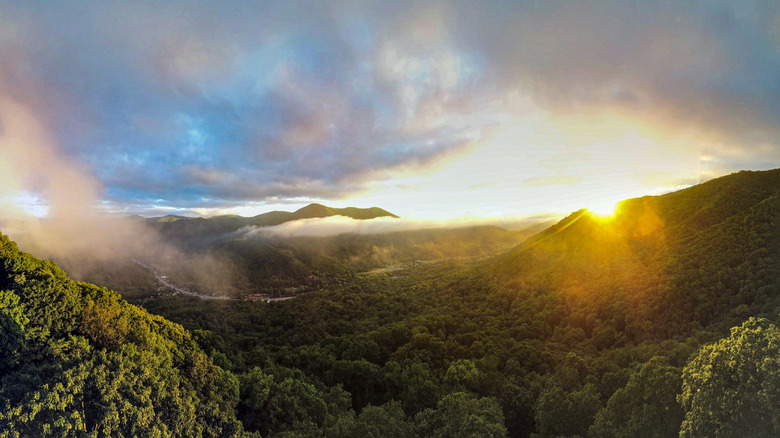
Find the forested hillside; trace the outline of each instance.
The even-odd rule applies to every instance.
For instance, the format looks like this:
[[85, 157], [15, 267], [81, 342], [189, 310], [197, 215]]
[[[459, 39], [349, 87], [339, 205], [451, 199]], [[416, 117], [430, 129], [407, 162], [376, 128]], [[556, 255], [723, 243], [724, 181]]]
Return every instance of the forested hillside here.
[[[614, 218], [601, 218], [580, 210], [506, 255], [473, 264], [454, 263], [413, 268], [387, 275], [357, 277], [345, 285], [281, 303], [211, 303], [167, 297], [143, 303], [148, 308], [194, 329], [199, 343], [219, 364], [238, 374], [275, 367], [289, 368], [326, 387], [341, 387], [349, 392], [354, 410], [392, 418], [398, 428], [411, 427], [420, 436], [466, 436], [457, 429], [438, 435], [425, 427], [455, 427], [500, 419], [510, 436], [736, 436], [776, 436], [780, 431], [776, 382], [780, 355], [778, 331], [780, 256], [780, 171], [743, 172], [664, 196], [625, 201]], [[245, 412], [261, 413], [262, 406], [244, 406]], [[273, 435], [287, 425], [260, 429]], [[427, 419], [431, 412], [438, 412], [438, 419]], [[463, 420], [473, 413], [482, 417]]]
[[386, 273], [352, 275], [317, 292], [282, 302], [214, 301], [166, 295], [139, 301], [146, 309], [182, 324], [184, 328], [127, 302], [110, 290], [70, 280], [55, 264], [22, 253], [5, 237], [0, 237], [0, 405], [0, 437], [85, 436], [457, 437], [462, 436], [513, 437], [778, 436], [780, 429], [780, 331], [777, 327], [780, 308], [780, 171], [739, 173], [671, 194], [625, 201], [614, 218], [598, 217], [580, 210], [509, 252], [486, 260], [417, 265]]
[[[226, 240], [209, 246], [202, 252], [213, 259], [229, 260], [235, 274], [230, 279], [229, 290], [239, 291], [266, 292], [283, 295], [285, 289], [293, 287], [299, 290], [317, 290], [327, 285], [342, 283], [356, 274], [377, 269], [395, 270], [405, 265], [424, 261], [435, 262], [455, 259], [466, 260], [490, 256], [512, 248], [540, 229], [534, 225], [522, 230], [512, 231], [495, 226], [473, 226], [469, 227], [427, 229], [367, 234], [345, 233], [331, 236], [301, 236], [285, 237], [272, 234]], [[183, 284], [196, 288], [200, 287], [197, 276], [185, 271], [175, 277]]]
[[152, 272], [138, 264], [138, 260], [154, 267], [180, 286], [200, 293], [243, 297], [251, 293], [266, 293], [276, 296], [289, 295], [293, 289], [298, 292], [320, 290], [324, 285], [341, 283], [358, 273], [378, 269], [394, 270], [409, 264], [457, 259], [463, 260], [487, 257], [510, 249], [544, 228], [544, 221], [519, 230], [512, 230], [486, 225], [399, 231], [363, 234], [349, 232], [325, 236], [283, 236], [259, 228], [247, 233], [227, 233], [177, 239], [169, 236], [160, 251], [152, 249], [139, 254], [126, 254], [95, 260], [88, 254], [62, 259], [64, 269], [76, 268], [83, 280], [113, 288], [128, 298], [141, 298], [156, 294], [159, 287]]
[[70, 280], [54, 263], [39, 260], [18, 250], [14, 243], [0, 234], [0, 350], [0, 437], [129, 436], [242, 436], [243, 429], [235, 414], [239, 400], [239, 383], [234, 375], [214, 365], [195, 343], [189, 333], [179, 326], [127, 303], [115, 293], [93, 285]]
[[[350, 407], [350, 394], [339, 385], [325, 385], [321, 380], [278, 362], [260, 361], [235, 373], [225, 354], [213, 349], [207, 356], [185, 329], [124, 301], [118, 294], [95, 285], [72, 281], [52, 262], [40, 260], [21, 252], [6, 236], [0, 235], [0, 414], [0, 437], [230, 437], [271, 436], [328, 437], [381, 436], [451, 436], [459, 431], [494, 436], [506, 434], [499, 405], [495, 401], [463, 392], [453, 393], [412, 421], [406, 419], [399, 402], [361, 409], [359, 415]], [[205, 340], [208, 332], [199, 332]]]

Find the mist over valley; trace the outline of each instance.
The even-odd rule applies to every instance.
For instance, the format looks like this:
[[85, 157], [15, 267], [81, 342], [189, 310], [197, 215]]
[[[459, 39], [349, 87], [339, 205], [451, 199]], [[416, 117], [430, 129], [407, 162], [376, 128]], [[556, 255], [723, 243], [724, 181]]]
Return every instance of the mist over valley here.
[[42, 437], [345, 438], [780, 437], [780, 237], [780, 9], [774, 2], [502, 1], [243, 2], [235, 1], [36, 2], [0, 1], [0, 438]]

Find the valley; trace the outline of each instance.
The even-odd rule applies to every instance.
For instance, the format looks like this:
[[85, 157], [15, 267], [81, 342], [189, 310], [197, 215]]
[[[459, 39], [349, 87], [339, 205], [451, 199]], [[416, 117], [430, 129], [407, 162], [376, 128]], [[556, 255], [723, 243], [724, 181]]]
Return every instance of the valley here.
[[133, 261], [153, 274], [156, 280], [161, 285], [158, 289], [158, 294], [165, 288], [171, 290], [173, 295], [180, 294], [208, 300], [232, 300], [237, 298], [221, 295], [216, 295], [204, 294], [184, 289], [174, 284], [167, 276], [160, 273], [153, 267], [143, 262], [143, 261], [134, 259]]
[[768, 1], [353, 1], [2, 1], [0, 5], [0, 438], [780, 438], [780, 3]]
[[[109, 266], [112, 274], [133, 265], [149, 273], [157, 286], [126, 300], [104, 288], [68, 279], [55, 265], [18, 252], [14, 244], [4, 240], [1, 283], [6, 342], [0, 397], [15, 408], [0, 416], [0, 425], [25, 437], [52, 418], [69, 427], [129, 427], [114, 416], [139, 415], [143, 406], [165, 406], [166, 417], [149, 421], [149, 428], [162, 427], [187, 435], [188, 428], [221, 427], [230, 436], [306, 436], [349, 437], [370, 429], [378, 436], [457, 436], [467, 427], [477, 436], [547, 437], [566, 436], [711, 436], [749, 430], [752, 436], [775, 435], [778, 400], [769, 389], [778, 376], [780, 299], [780, 170], [738, 173], [663, 196], [630, 199], [621, 203], [614, 217], [596, 216], [582, 209], [552, 225], [517, 233], [492, 227], [411, 231], [386, 234], [239, 240], [211, 239], [209, 245], [178, 245], [192, 265], [173, 269], [144, 260]], [[230, 294], [198, 287], [196, 261], [204, 255], [248, 269]], [[121, 386], [157, 391], [142, 407], [132, 403], [107, 407], [91, 396], [82, 409], [74, 400], [86, 393], [129, 398], [90, 382], [99, 369]], [[181, 375], [179, 391], [189, 391], [188, 402], [162, 390], [170, 380], [146, 380], [143, 361], [157, 364], [165, 376]], [[369, 263], [361, 254], [376, 253], [381, 241], [391, 250]], [[449, 254], [453, 257], [403, 259], [404, 255]], [[51, 394], [60, 398], [61, 404], [36, 401]], [[751, 403], [751, 410], [729, 410], [736, 403]], [[256, 282], [270, 287], [236, 288]], [[190, 403], [209, 403], [211, 412]], [[768, 368], [750, 368], [765, 362]]]
[[[505, 253], [466, 261], [454, 260], [377, 270], [348, 282], [331, 284], [284, 306], [238, 305], [205, 306], [196, 301], [166, 298], [146, 303], [148, 309], [179, 322], [191, 330], [208, 330], [200, 345], [222, 352], [229, 369], [247, 370], [258, 364], [296, 369], [327, 385], [339, 385], [351, 393], [351, 403], [356, 412], [378, 405], [387, 410], [400, 403], [393, 425], [418, 424], [427, 409], [436, 410], [442, 398], [460, 391], [498, 401], [509, 436], [678, 436], [686, 414], [677, 397], [700, 346], [724, 337], [751, 317], [764, 318], [762, 324], [778, 324], [780, 273], [777, 268], [780, 247], [779, 170], [765, 173], [741, 173], [672, 194], [624, 201], [614, 218], [604, 219], [580, 210]], [[659, 379], [664, 375], [672, 376], [649, 387], [644, 379]]]

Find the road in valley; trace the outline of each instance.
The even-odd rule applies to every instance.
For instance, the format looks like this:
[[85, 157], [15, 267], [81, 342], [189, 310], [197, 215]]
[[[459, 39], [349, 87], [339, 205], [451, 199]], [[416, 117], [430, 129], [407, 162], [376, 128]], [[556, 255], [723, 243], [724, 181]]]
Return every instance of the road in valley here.
[[175, 291], [175, 293], [197, 297], [202, 299], [213, 300], [237, 300], [237, 298], [226, 296], [218, 296], [203, 294], [185, 289], [180, 287], [168, 280], [167, 276], [161, 274], [151, 266], [138, 259], [133, 259], [134, 262], [152, 272], [157, 280], [163, 285]]
[[[208, 300], [241, 300], [245, 298], [238, 298], [222, 295], [210, 295], [188, 290], [180, 287], [169, 280], [167, 276], [163, 275], [147, 263], [137, 259], [133, 259], [134, 262], [153, 273], [157, 281], [158, 281], [164, 286], [174, 291], [174, 294], [182, 294]], [[296, 297], [297, 295], [282, 297], [273, 297], [251, 298], [254, 299], [268, 302], [275, 301], [282, 301], [291, 299]]]

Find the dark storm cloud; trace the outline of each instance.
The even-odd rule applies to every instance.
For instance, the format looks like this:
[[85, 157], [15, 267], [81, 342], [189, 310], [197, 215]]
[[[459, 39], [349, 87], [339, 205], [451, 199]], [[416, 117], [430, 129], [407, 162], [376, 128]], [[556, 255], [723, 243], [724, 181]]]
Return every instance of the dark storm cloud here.
[[[677, 129], [707, 132], [713, 165], [721, 169], [773, 167], [780, 157], [780, 16], [774, 2], [349, 2], [332, 5], [317, 2], [18, 2], [0, 5], [0, 96], [37, 115], [37, 126], [57, 141], [48, 153], [77, 164], [97, 181], [88, 185], [119, 208], [144, 209], [152, 205], [184, 208], [229, 206], [272, 198], [338, 197], [361, 190], [369, 182], [403, 170], [420, 171], [482, 140], [500, 120], [508, 94], [521, 95], [543, 109], [562, 113], [617, 108]], [[40, 183], [17, 183], [34, 191]], [[0, 120], [0, 128], [14, 120]]]

